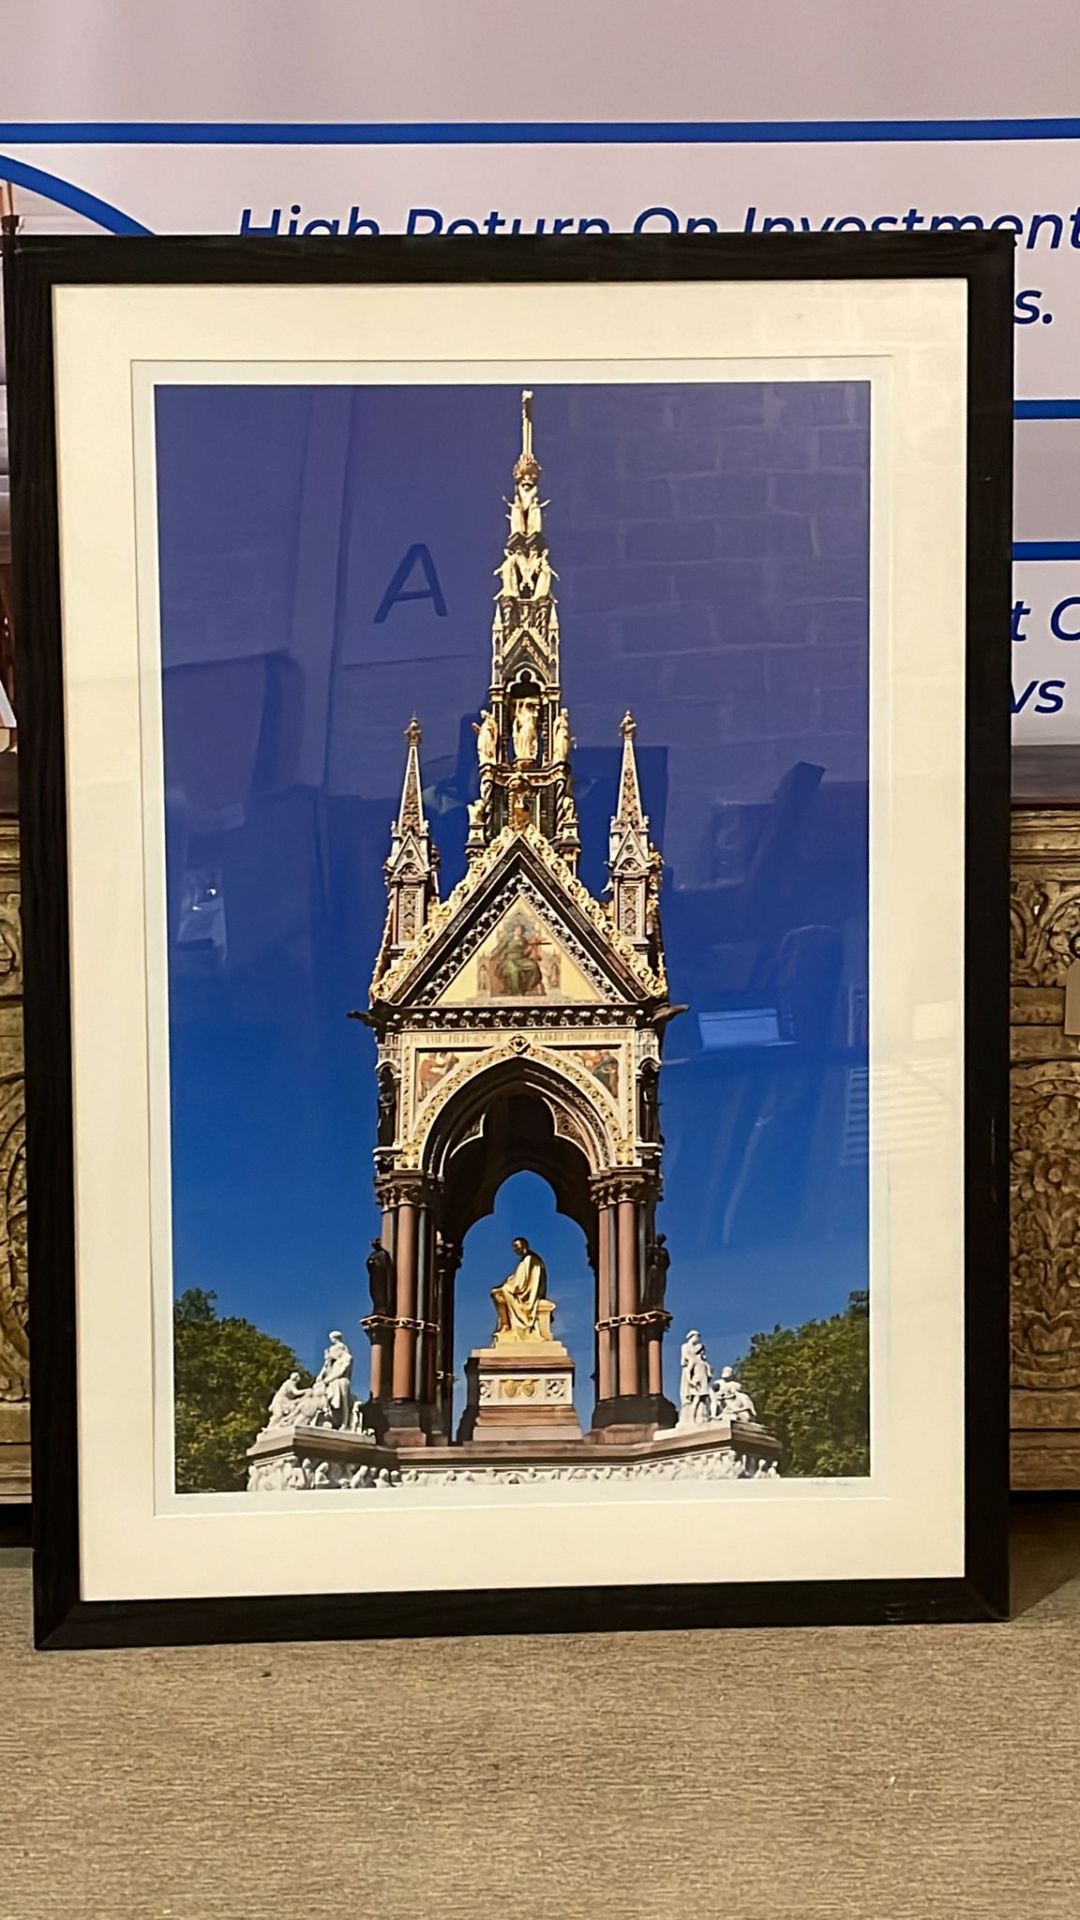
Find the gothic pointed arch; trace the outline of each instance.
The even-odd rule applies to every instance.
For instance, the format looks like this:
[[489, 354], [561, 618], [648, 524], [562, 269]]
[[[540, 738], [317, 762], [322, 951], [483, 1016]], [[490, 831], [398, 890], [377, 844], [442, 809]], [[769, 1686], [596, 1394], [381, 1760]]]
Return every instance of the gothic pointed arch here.
[[557, 1211], [577, 1223], [585, 1236], [591, 1262], [595, 1263], [596, 1210], [592, 1203], [590, 1160], [583, 1140], [558, 1129], [557, 1112], [541, 1094], [507, 1086], [479, 1113], [463, 1114], [444, 1155], [446, 1201], [442, 1211], [443, 1229], [449, 1242], [460, 1248], [473, 1224], [493, 1212], [497, 1195], [506, 1181], [522, 1173], [534, 1174], [551, 1188]]
[[492, 1152], [501, 1152], [496, 1117], [513, 1097], [543, 1109], [549, 1117], [553, 1139], [567, 1143], [581, 1158], [591, 1179], [601, 1175], [615, 1161], [618, 1114], [614, 1101], [568, 1053], [532, 1046], [518, 1051], [511, 1044], [494, 1050], [486, 1064], [474, 1070], [464, 1067], [447, 1085], [445, 1096], [426, 1118], [419, 1164], [428, 1177], [446, 1184], [450, 1160], [467, 1140], [477, 1138], [477, 1122], [483, 1122], [482, 1135]]

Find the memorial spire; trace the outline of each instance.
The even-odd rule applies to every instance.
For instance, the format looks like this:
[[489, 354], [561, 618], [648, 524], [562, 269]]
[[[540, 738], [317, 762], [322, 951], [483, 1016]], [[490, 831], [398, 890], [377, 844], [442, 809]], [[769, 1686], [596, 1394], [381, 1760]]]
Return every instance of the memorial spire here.
[[422, 736], [420, 725], [414, 715], [406, 730], [407, 751], [399, 810], [392, 824], [390, 851], [384, 869], [388, 893], [388, 917], [384, 959], [389, 963], [408, 946], [425, 925], [429, 911], [438, 897], [438, 853], [432, 842], [424, 808], [419, 752]]
[[612, 916], [616, 929], [654, 963], [660, 952], [659, 903], [662, 862], [649, 837], [649, 822], [642, 805], [635, 744], [636, 722], [628, 711], [621, 722], [622, 756], [616, 811], [611, 820], [608, 863], [612, 886]]
[[407, 752], [401, 799], [397, 819], [397, 830], [402, 833], [409, 831], [426, 832], [426, 827], [423, 806], [419, 759], [419, 748], [422, 738], [422, 731], [414, 714], [406, 730]]
[[475, 724], [480, 775], [480, 797], [471, 805], [467, 852], [474, 859], [505, 827], [538, 829], [576, 871], [579, 843], [570, 759], [573, 747], [567, 710], [562, 705], [559, 653], [559, 623], [553, 571], [544, 523], [545, 500], [540, 495], [541, 468], [534, 445], [533, 391], [527, 388], [521, 393], [520, 448], [512, 469], [513, 493], [507, 504], [508, 528], [503, 557], [497, 569], [489, 701]]
[[617, 810], [612, 829], [617, 825], [623, 830], [647, 831], [648, 823], [642, 809], [635, 748], [636, 722], [628, 710], [619, 726], [623, 747]]

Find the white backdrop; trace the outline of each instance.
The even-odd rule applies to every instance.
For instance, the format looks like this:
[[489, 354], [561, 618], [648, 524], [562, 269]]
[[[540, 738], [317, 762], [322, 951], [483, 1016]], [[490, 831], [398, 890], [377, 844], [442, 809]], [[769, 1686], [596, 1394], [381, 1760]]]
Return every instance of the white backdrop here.
[[161, 0], [151, 10], [133, 0], [0, 0], [0, 178], [10, 178], [27, 224], [157, 232], [334, 231], [460, 231], [567, 226], [759, 228], [765, 220], [801, 226], [1003, 224], [1017, 234], [1017, 548], [1012, 636], [1015, 737], [1028, 742], [1080, 741], [1080, 55], [1074, 0], [1043, 0], [1037, 9], [1008, 0], [905, 0], [757, 0], [752, 9], [710, 0], [550, 0], [541, 11], [516, 11], [487, 0], [400, 0], [392, 7], [342, 0]]

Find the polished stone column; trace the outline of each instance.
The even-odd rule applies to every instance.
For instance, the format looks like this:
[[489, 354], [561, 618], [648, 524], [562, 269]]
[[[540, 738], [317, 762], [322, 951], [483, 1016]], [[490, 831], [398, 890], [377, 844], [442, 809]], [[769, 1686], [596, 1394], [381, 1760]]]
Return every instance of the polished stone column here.
[[617, 1301], [620, 1320], [617, 1335], [619, 1397], [636, 1396], [640, 1393], [639, 1342], [638, 1328], [625, 1319], [639, 1312], [638, 1233], [637, 1205], [632, 1197], [620, 1196], [617, 1203]]
[[662, 1342], [670, 1317], [661, 1304], [646, 1303], [647, 1251], [653, 1230], [658, 1188], [647, 1169], [625, 1174], [603, 1175], [592, 1188], [599, 1220], [597, 1401], [592, 1420], [595, 1437], [615, 1441], [648, 1439], [657, 1429], [675, 1425], [677, 1410], [662, 1392]]
[[436, 1424], [443, 1438], [448, 1441], [453, 1431], [454, 1342], [455, 1279], [461, 1260], [461, 1248], [441, 1241], [436, 1258], [436, 1310], [434, 1316], [439, 1328], [434, 1338]]
[[433, 1401], [434, 1366], [431, 1334], [427, 1330], [433, 1320], [435, 1279], [432, 1260], [433, 1227], [428, 1206], [420, 1206], [418, 1222], [418, 1254], [417, 1317], [422, 1324], [417, 1334], [417, 1354], [415, 1394], [418, 1402], [428, 1405]]
[[658, 1398], [663, 1394], [662, 1369], [662, 1328], [655, 1324], [648, 1328], [646, 1337], [647, 1377], [647, 1390], [650, 1396]]
[[377, 1403], [382, 1400], [385, 1388], [386, 1374], [385, 1362], [386, 1350], [381, 1329], [375, 1328], [371, 1335], [370, 1400]]
[[613, 1216], [611, 1205], [601, 1205], [598, 1209], [598, 1251], [597, 1274], [598, 1308], [597, 1318], [600, 1323], [597, 1336], [597, 1398], [605, 1402], [615, 1391], [614, 1345], [612, 1329], [603, 1323], [613, 1315], [612, 1260]]
[[402, 1197], [397, 1212], [396, 1301], [397, 1318], [414, 1324], [395, 1327], [393, 1350], [392, 1393], [395, 1401], [415, 1401], [416, 1387], [418, 1268], [418, 1208], [412, 1199]]

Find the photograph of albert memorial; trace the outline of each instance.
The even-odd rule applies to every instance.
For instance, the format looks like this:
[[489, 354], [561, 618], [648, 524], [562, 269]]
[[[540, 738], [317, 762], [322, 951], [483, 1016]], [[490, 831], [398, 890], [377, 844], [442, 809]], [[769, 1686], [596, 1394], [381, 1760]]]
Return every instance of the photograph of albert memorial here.
[[865, 1477], [870, 1470], [867, 894], [870, 410], [865, 382], [521, 383], [159, 385], [156, 424], [169, 953], [175, 1490], [393, 1500], [398, 1489], [596, 1487], [713, 1484], [727, 1497], [765, 1498], [776, 1480]]

